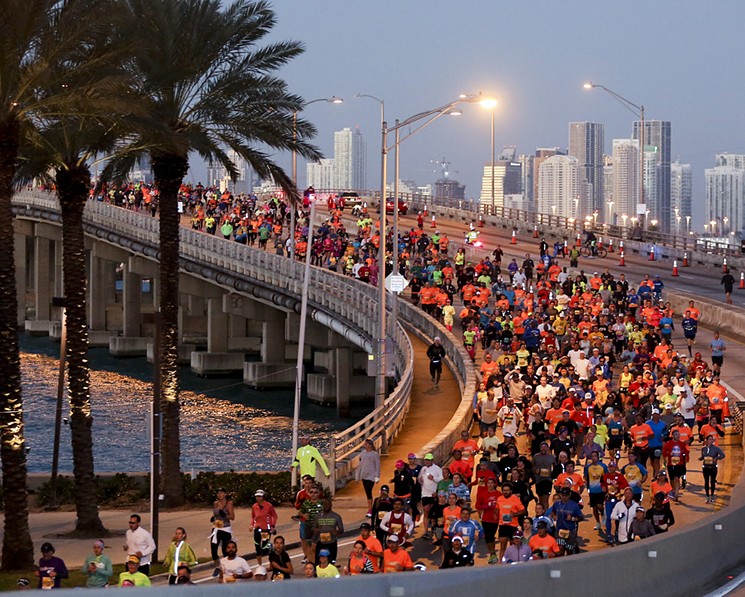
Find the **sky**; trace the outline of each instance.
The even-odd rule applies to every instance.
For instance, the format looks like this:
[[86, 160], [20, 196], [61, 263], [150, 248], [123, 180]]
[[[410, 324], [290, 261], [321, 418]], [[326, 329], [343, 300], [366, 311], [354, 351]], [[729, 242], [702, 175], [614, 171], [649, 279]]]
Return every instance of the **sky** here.
[[[308, 100], [333, 96], [343, 97], [344, 104], [314, 103], [302, 113], [319, 130], [315, 142], [327, 157], [333, 157], [333, 131], [358, 125], [367, 142], [368, 187], [379, 188], [380, 154], [380, 107], [374, 100], [353, 98], [356, 91], [384, 99], [388, 123], [450, 102], [463, 93], [484, 93], [500, 100], [495, 113], [495, 141], [498, 153], [503, 145], [516, 145], [518, 153], [533, 153], [537, 147], [567, 147], [569, 121], [593, 121], [605, 124], [605, 152], [611, 153], [612, 138], [630, 138], [633, 115], [602, 90], [585, 90], [582, 83], [590, 81], [604, 85], [645, 108], [646, 118], [672, 121], [672, 157], [692, 164], [694, 181], [694, 223], [703, 226], [705, 193], [704, 168], [712, 167], [715, 153], [745, 153], [745, 41], [741, 26], [745, 19], [745, 4], [742, 0], [700, 1], [682, 0], [624, 1], [472, 0], [274, 0], [277, 25], [266, 41], [301, 40], [307, 51], [278, 72], [293, 91]], [[468, 105], [460, 117], [442, 118], [401, 145], [401, 178], [427, 184], [439, 177], [439, 165], [430, 162], [444, 158], [451, 163], [451, 177], [465, 184], [467, 197], [479, 196], [483, 166], [490, 158], [490, 112], [477, 105]], [[305, 182], [305, 162], [298, 160], [299, 187]], [[290, 169], [290, 155], [276, 155], [277, 162]]]

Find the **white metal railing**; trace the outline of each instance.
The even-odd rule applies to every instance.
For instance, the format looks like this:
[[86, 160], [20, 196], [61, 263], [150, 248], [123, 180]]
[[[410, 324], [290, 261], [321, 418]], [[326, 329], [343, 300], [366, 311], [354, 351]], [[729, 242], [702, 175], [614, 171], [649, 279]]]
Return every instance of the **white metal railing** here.
[[[260, 282], [294, 298], [300, 299], [302, 290], [303, 264], [275, 254], [183, 227], [180, 232], [181, 257], [208, 266], [213, 266], [238, 277]], [[394, 329], [393, 342], [399, 382], [383, 405], [349, 428], [333, 435], [333, 456], [336, 463], [348, 461], [357, 452], [361, 450], [364, 440], [370, 438], [379, 445], [387, 445], [397, 434], [408, 410], [413, 378], [413, 350], [409, 337], [399, 323]], [[343, 321], [347, 321], [369, 339], [375, 336], [377, 316], [377, 304], [376, 289], [353, 279], [321, 268], [312, 267], [308, 299], [312, 305], [332, 313]], [[152, 246], [158, 246], [159, 220], [145, 213], [118, 208], [106, 202], [90, 200], [87, 205], [84, 216], [85, 223]], [[14, 196], [13, 203], [20, 215], [35, 209], [59, 214], [58, 200], [48, 193], [39, 191], [22, 191]]]

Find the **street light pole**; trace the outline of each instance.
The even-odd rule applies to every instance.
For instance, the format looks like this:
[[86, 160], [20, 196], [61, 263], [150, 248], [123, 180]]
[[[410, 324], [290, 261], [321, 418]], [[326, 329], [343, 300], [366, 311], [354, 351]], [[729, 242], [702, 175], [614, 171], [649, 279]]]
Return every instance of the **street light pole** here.
[[[294, 187], [297, 189], [297, 152], [295, 148], [295, 144], [297, 137], [297, 122], [298, 110], [294, 110], [293, 115], [293, 139], [292, 162], [292, 179]], [[290, 217], [289, 244], [289, 256], [291, 261], [294, 261], [295, 239], [296, 215], [296, 206], [290, 204], [291, 213]], [[303, 109], [312, 104], [320, 102], [325, 102], [335, 104], [339, 104], [343, 103], [343, 98], [333, 96], [329, 98], [318, 98], [307, 102], [303, 105]]]
[[[296, 374], [292, 436], [292, 457], [295, 458], [298, 449], [299, 429], [299, 415], [301, 399], [301, 393], [303, 374], [303, 361], [307, 320], [308, 296], [311, 266], [311, 257], [313, 241], [313, 227], [316, 202], [312, 201], [311, 206], [308, 225], [308, 235], [302, 288], [298, 343], [298, 352], [296, 362]], [[297, 487], [297, 467], [292, 467], [291, 480], [292, 487]]]
[[640, 120], [639, 141], [639, 173], [637, 210], [637, 214], [641, 220], [641, 229], [645, 231], [647, 222], [646, 213], [646, 201], [644, 193], [644, 155], [645, 133], [645, 109], [643, 105], [638, 105], [603, 85], [590, 82], [583, 84], [584, 89], [599, 88], [606, 92], [610, 95], [636, 116]]
[[[380, 203], [380, 236], [378, 288], [379, 294], [379, 311], [377, 347], [378, 355], [376, 371], [376, 391], [375, 404], [376, 408], [384, 404], [386, 396], [386, 375], [387, 371], [385, 350], [387, 335], [387, 325], [385, 275], [386, 258], [385, 251], [386, 225], [386, 201], [387, 157], [388, 151], [392, 148], [396, 148], [398, 158], [398, 148], [401, 143], [444, 115], [450, 113], [453, 108], [462, 103], [471, 103], [489, 101], [478, 95], [462, 95], [457, 99], [437, 108], [416, 114], [402, 121], [397, 120], [393, 129], [389, 130], [385, 119], [381, 125], [381, 180]], [[423, 120], [424, 122], [406, 134], [402, 139], [398, 131]], [[387, 135], [392, 130], [395, 134], [395, 141], [393, 146], [389, 148], [387, 144]], [[397, 222], [397, 214], [398, 208], [396, 195], [394, 199], [394, 222]], [[397, 230], [394, 230], [394, 246], [397, 242]]]

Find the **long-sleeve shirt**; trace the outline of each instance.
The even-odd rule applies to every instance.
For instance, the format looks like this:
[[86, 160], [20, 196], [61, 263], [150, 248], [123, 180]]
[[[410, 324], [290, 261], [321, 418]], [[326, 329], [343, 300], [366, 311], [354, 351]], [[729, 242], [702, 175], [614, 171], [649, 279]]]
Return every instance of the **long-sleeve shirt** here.
[[[103, 554], [99, 556], [92, 555], [87, 558], [83, 566], [82, 570], [87, 576], [86, 586], [90, 588], [102, 588], [108, 584], [113, 574], [113, 565], [111, 559], [107, 556]], [[90, 572], [89, 568], [91, 563], [95, 563], [96, 567], [95, 572]]]
[[432, 497], [436, 495], [438, 483], [443, 479], [442, 469], [437, 464], [431, 464], [431, 465], [423, 467], [418, 476], [418, 481], [421, 487], [421, 491], [422, 497]]
[[152, 535], [141, 526], [134, 530], [127, 530], [125, 542], [126, 542], [128, 555], [137, 555], [137, 551], [141, 553], [140, 560], [140, 565], [146, 565], [151, 563], [151, 554], [155, 551], [156, 547]]
[[276, 527], [278, 516], [275, 509], [271, 503], [265, 501], [260, 504], [257, 502], [252, 505], [252, 526], [256, 529], [269, 530]]
[[185, 541], [171, 541], [163, 562], [164, 567], [169, 575], [178, 575], [178, 563], [185, 562], [190, 568], [197, 564], [197, 558], [191, 546]]
[[628, 506], [624, 500], [620, 500], [614, 507], [611, 513], [611, 519], [618, 521], [618, 538], [619, 542], [624, 543], [630, 539], [631, 524], [635, 517], [636, 511], [640, 506], [639, 502], [633, 501]]
[[371, 450], [363, 450], [360, 454], [360, 462], [356, 472], [356, 480], [369, 480], [373, 481], [380, 478], [380, 457], [377, 451]]
[[299, 466], [301, 476], [309, 475], [316, 478], [316, 463], [320, 465], [326, 476], [330, 475], [328, 468], [324, 459], [318, 449], [310, 445], [306, 445], [299, 448], [292, 464], [293, 468]]

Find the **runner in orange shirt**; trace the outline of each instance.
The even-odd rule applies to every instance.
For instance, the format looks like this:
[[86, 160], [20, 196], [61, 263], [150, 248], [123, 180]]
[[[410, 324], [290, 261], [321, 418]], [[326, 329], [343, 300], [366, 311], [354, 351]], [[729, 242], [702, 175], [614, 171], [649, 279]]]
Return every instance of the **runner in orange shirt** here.
[[646, 467], [647, 460], [649, 457], [649, 440], [654, 437], [654, 433], [651, 427], [645, 423], [642, 415], [637, 414], [635, 418], [635, 425], [631, 426], [629, 432], [632, 442], [634, 451], [640, 464]]
[[501, 485], [502, 495], [497, 500], [497, 508], [499, 519], [498, 535], [500, 544], [499, 561], [502, 560], [508, 544], [512, 538], [519, 526], [519, 522], [518, 517], [526, 513], [525, 508], [518, 496], [512, 493], [513, 487], [511, 482], [506, 482]]

